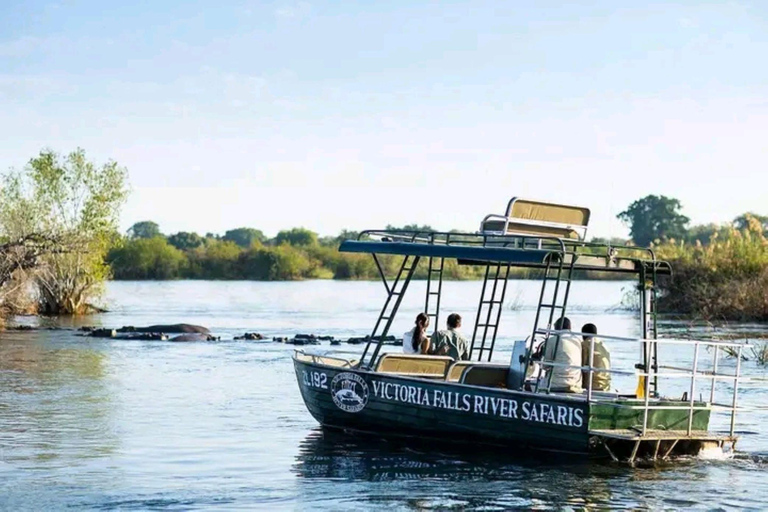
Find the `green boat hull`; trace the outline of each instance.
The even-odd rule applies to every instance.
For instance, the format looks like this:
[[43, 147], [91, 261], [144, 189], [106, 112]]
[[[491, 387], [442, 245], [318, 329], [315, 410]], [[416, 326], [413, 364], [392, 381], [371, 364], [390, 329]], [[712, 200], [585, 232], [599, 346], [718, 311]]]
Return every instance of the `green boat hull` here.
[[[382, 437], [406, 437], [426, 441], [445, 441], [452, 443], [504, 447], [511, 455], [517, 450], [533, 449], [605, 457], [609, 456], [590, 432], [596, 429], [611, 430], [638, 429], [643, 420], [641, 411], [588, 403], [584, 395], [545, 394], [469, 385], [451, 382], [378, 373], [358, 369], [327, 366], [294, 358], [294, 365], [300, 391], [309, 413], [324, 427], [378, 435]], [[672, 425], [687, 425], [688, 412], [680, 410], [650, 411], [648, 428], [666, 428]], [[706, 430], [709, 418], [708, 411], [697, 411], [694, 417], [694, 429]]]

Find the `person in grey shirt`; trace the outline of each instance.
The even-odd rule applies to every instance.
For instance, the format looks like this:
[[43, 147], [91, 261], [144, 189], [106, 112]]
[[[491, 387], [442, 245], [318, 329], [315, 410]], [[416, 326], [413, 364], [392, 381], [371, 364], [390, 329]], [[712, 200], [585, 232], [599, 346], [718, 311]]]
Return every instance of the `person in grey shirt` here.
[[461, 317], [458, 313], [453, 313], [448, 316], [446, 330], [440, 330], [434, 333], [431, 344], [435, 355], [446, 355], [451, 357], [455, 360], [469, 360], [468, 342], [459, 331], [461, 327], [462, 321]]

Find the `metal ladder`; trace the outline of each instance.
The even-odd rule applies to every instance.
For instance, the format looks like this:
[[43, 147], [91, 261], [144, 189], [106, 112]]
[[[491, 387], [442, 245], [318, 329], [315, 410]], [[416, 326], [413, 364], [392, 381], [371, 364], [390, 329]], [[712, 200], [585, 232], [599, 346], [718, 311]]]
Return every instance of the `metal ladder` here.
[[[641, 310], [643, 318], [643, 338], [658, 339], [657, 322], [657, 303], [658, 295], [656, 286], [657, 278], [657, 263], [653, 261], [650, 273], [643, 267], [641, 274], [642, 285], [646, 287], [650, 277], [650, 285], [645, 292], [648, 296], [648, 304], [644, 302], [641, 295]], [[656, 375], [658, 371], [658, 344], [654, 343], [648, 350], [643, 349], [643, 368], [646, 369], [650, 368], [653, 372], [654, 376], [650, 384], [653, 389], [653, 396], [658, 396], [658, 376]]]
[[[487, 354], [486, 360], [490, 363], [495, 343], [506, 291], [510, 268], [510, 265], [494, 264], [496, 265], [487, 265], [471, 343], [469, 357], [471, 361], [477, 352], [477, 361], [481, 362], [485, 354]], [[490, 283], [490, 297], [486, 299], [486, 292]], [[485, 346], [490, 332], [490, 345]], [[482, 335], [478, 340], [478, 334], [482, 328]]]
[[[444, 265], [444, 258], [429, 257], [429, 261], [427, 279], [427, 286], [424, 312], [430, 320], [434, 332], [438, 330], [438, 326], [440, 309], [440, 303], [442, 288], [442, 280]], [[437, 279], [437, 291], [434, 291], [434, 287], [432, 283], [433, 277]], [[430, 307], [430, 305], [434, 305], [434, 313]], [[434, 261], [439, 259], [439, 264]]]
[[[380, 351], [384, 339], [387, 335], [420, 259], [420, 256], [406, 255], [391, 287], [382, 275], [388, 294], [387, 298], [360, 359], [358, 367], [372, 369]], [[371, 348], [372, 344], [376, 345], [367, 361], [366, 357]]]
[[[553, 328], [554, 321], [565, 316], [572, 278], [572, 274], [576, 259], [576, 253], [554, 252], [548, 255], [538, 304], [531, 338], [531, 342], [526, 355], [526, 370], [529, 366], [533, 348], [538, 340], [544, 340], [545, 346], [550, 335], [546, 332]], [[540, 365], [537, 377], [535, 391], [539, 390], [539, 383], [544, 367]], [[547, 390], [549, 390], [553, 371], [548, 371]], [[548, 283], [553, 283], [554, 287], [551, 291], [551, 295], [547, 295]], [[542, 329], [538, 326], [546, 317], [546, 329]], [[559, 340], [559, 336], [554, 339], [556, 344], [553, 353], [557, 351]], [[566, 263], [566, 257], [570, 255], [570, 262]], [[546, 350], [546, 346], [542, 347]]]

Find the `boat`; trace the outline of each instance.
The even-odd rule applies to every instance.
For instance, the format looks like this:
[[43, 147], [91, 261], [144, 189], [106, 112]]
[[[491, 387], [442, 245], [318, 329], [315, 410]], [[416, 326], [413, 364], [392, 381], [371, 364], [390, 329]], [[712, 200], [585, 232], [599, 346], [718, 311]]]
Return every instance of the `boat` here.
[[[586, 242], [589, 208], [514, 198], [508, 203], [504, 214], [485, 215], [476, 233], [427, 231], [369, 230], [340, 244], [340, 252], [372, 254], [386, 292], [385, 302], [361, 353], [348, 354], [336, 351], [296, 350], [292, 357], [299, 389], [308, 411], [324, 428], [358, 434], [485, 447], [513, 454], [527, 449], [630, 462], [694, 455], [707, 448], [733, 452], [737, 441], [735, 426], [743, 344], [708, 340], [659, 338], [657, 324], [657, 280], [673, 274], [669, 263], [657, 259], [653, 249]], [[556, 328], [566, 317], [570, 294], [579, 277], [592, 271], [636, 277], [640, 300], [639, 339], [601, 334], [598, 338], [615, 343], [633, 343], [639, 347], [637, 364], [630, 368], [605, 367], [594, 364], [595, 336], [585, 336], [590, 356], [579, 364], [563, 364], [539, 355], [557, 351], [560, 340], [584, 334]], [[447, 356], [382, 352], [382, 348], [420, 261], [427, 271], [424, 309], [433, 328], [438, 328], [445, 261], [454, 259], [461, 264], [485, 267], [467, 360], [455, 361]], [[493, 358], [509, 278], [519, 268], [533, 270], [542, 282], [534, 321], [527, 339], [514, 341], [509, 357]], [[552, 375], [559, 369], [583, 371], [583, 389], [567, 393], [552, 387]], [[637, 385], [621, 391], [599, 390], [592, 384], [601, 373], [630, 376]], [[692, 354], [689, 366], [660, 365], [659, 347], [680, 346]], [[388, 280], [381, 255], [398, 258], [400, 270]], [[729, 416], [727, 429], [710, 431], [710, 418], [715, 413]], [[686, 389], [679, 397], [664, 396], [661, 391], [671, 382], [671, 389]], [[727, 353], [737, 356], [734, 364], [720, 364]]]

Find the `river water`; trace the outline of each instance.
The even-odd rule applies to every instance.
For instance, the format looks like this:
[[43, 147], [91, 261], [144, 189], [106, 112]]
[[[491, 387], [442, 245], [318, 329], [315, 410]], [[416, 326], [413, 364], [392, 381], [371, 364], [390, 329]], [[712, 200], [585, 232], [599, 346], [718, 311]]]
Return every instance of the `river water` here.
[[[19, 319], [21, 323], [75, 327], [81, 324], [111, 326], [185, 322], [208, 326], [223, 341], [186, 343], [81, 338], [75, 330], [8, 331], [0, 333], [0, 510], [87, 509], [251, 510], [255, 508], [356, 510], [377, 508], [394, 510], [546, 508], [725, 509], [763, 509], [768, 498], [768, 415], [758, 409], [741, 413], [737, 424], [742, 436], [735, 457], [698, 458], [636, 469], [620, 465], [505, 453], [468, 453], [323, 433], [302, 404], [290, 358], [294, 347], [274, 342], [231, 341], [234, 336], [253, 330], [272, 337], [309, 332], [344, 337], [368, 334], [385, 296], [381, 282], [314, 281], [289, 283], [237, 282], [109, 282], [106, 296], [111, 313], [74, 320]], [[587, 320], [596, 323], [601, 332], [624, 336], [638, 336], [639, 324], [634, 313], [614, 310], [629, 282], [575, 282], [568, 312], [577, 329]], [[531, 326], [538, 290], [536, 282], [512, 281], [509, 287], [497, 352], [500, 362], [507, 359], [511, 340], [525, 338]], [[470, 334], [480, 283], [450, 282], [444, 284], [443, 312], [460, 312], [465, 318], [464, 330]], [[395, 334], [408, 329], [423, 300], [424, 282], [415, 282], [404, 302], [401, 321], [395, 325]], [[768, 396], [764, 383], [744, 382], [743, 405], [761, 407]], [[610, 343], [614, 366], [629, 365], [637, 358], [638, 347]], [[744, 363], [744, 374], [762, 379], [767, 373], [751, 361]], [[660, 354], [678, 365], [687, 361], [682, 348]], [[634, 381], [627, 377], [614, 385], [633, 389]], [[715, 417], [712, 428], [725, 428], [728, 420]], [[664, 394], [675, 395], [683, 389], [673, 383]], [[342, 349], [360, 351], [360, 347], [342, 345]], [[729, 393], [727, 382], [717, 392]]]

